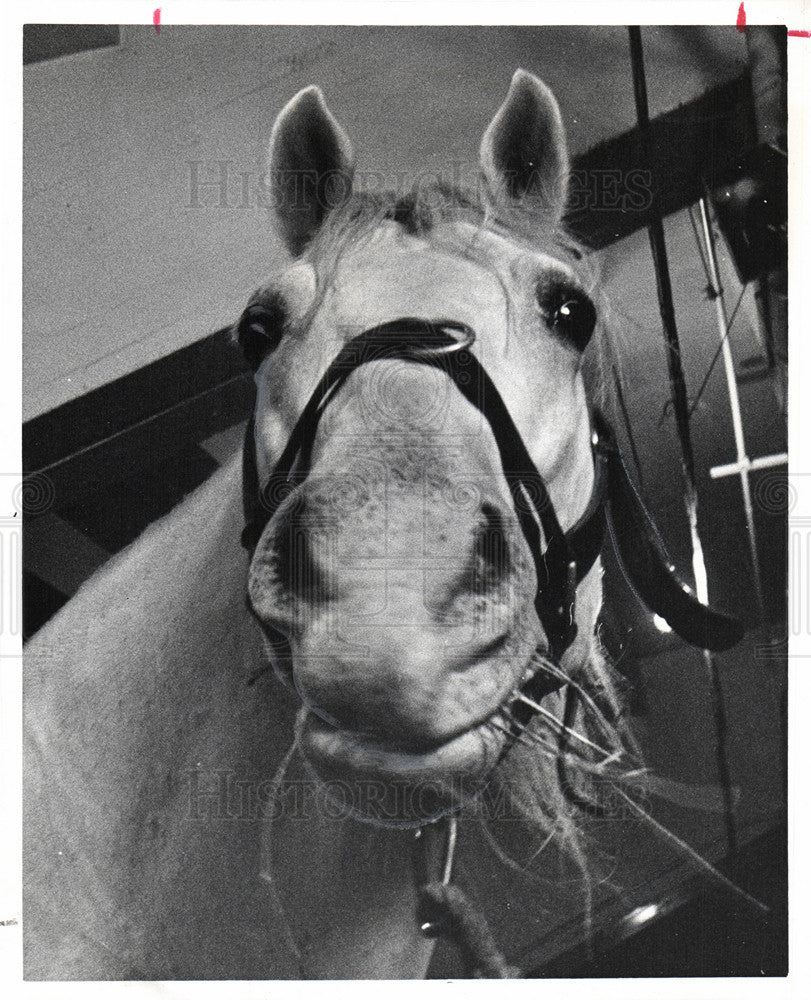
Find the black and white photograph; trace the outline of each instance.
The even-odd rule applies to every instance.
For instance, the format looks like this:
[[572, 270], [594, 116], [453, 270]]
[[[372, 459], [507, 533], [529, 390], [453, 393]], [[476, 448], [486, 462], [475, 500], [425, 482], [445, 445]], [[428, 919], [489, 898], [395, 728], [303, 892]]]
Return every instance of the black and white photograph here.
[[807, 725], [799, 699], [811, 650], [811, 458], [803, 431], [802, 316], [807, 314], [806, 102], [811, 20], [804, 3], [477, 5], [240, 4], [75, 4], [19, 7], [7, 136], [19, 135], [21, 211], [9, 228], [8, 338], [22, 345], [8, 371], [18, 400], [4, 476], [0, 633], [10, 796], [9, 883], [0, 935], [19, 993], [84, 985], [141, 996], [285, 997], [301, 981], [430, 980], [451, 990], [475, 979], [540, 980], [617, 997], [799, 996], [802, 956], [795, 807], [802, 798], [802, 765], [788, 745]]

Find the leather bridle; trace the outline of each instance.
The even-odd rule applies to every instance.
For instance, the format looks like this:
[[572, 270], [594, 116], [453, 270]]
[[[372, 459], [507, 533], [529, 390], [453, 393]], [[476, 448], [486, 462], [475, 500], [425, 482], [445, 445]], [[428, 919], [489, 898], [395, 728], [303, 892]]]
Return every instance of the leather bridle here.
[[[597, 410], [592, 415], [593, 486], [585, 511], [572, 527], [563, 532], [546, 484], [534, 464], [502, 398], [485, 369], [470, 350], [476, 336], [470, 326], [457, 321], [401, 318], [370, 328], [346, 342], [325, 371], [295, 425], [289, 439], [268, 480], [259, 485], [253, 419], [247, 425], [243, 459], [243, 500], [245, 516], [242, 544], [252, 555], [266, 526], [287, 495], [305, 480], [310, 470], [311, 452], [322, 415], [351, 374], [360, 366], [377, 360], [402, 360], [440, 369], [449, 377], [466, 400], [479, 409], [488, 422], [496, 442], [517, 517], [532, 555], [539, 584], [534, 605], [548, 641], [547, 656], [557, 664], [576, 638], [575, 606], [577, 586], [598, 560], [607, 526], [630, 585], [649, 609], [664, 618], [675, 632], [693, 645], [714, 650], [725, 649], [738, 642], [744, 632], [739, 620], [703, 605], [677, 573], [646, 510], [627, 473], [610, 427]], [[540, 670], [529, 683], [528, 692], [537, 699], [562, 686], [565, 682]]]

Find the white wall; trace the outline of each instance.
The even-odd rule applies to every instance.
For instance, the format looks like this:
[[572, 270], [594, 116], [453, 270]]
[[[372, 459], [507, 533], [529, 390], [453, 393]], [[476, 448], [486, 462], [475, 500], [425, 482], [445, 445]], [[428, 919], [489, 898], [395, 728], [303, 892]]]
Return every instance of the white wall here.
[[[25, 67], [24, 300], [24, 416], [26, 420], [230, 323], [277, 253], [255, 194], [246, 203], [240, 192], [240, 174], [247, 173], [255, 192], [270, 128], [277, 111], [300, 87], [317, 82], [356, 142], [360, 169], [391, 175], [427, 169], [450, 173], [455, 162], [472, 169], [480, 135], [504, 95], [514, 68], [522, 66], [544, 77], [558, 94], [575, 153], [634, 125], [626, 28], [508, 28], [164, 27], [159, 35], [150, 27], [125, 26], [121, 46]], [[731, 27], [663, 28], [644, 28], [652, 115], [674, 107], [740, 70], [746, 61], [743, 37]], [[217, 178], [220, 159], [228, 162], [230, 204], [221, 204], [216, 188], [201, 189], [199, 200], [190, 196], [192, 161], [202, 162], [200, 178]]]

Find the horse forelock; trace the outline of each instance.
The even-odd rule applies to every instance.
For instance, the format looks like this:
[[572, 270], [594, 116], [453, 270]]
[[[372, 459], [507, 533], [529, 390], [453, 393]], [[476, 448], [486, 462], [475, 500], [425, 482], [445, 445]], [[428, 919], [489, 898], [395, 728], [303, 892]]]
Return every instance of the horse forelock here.
[[384, 220], [397, 222], [413, 235], [427, 236], [440, 225], [452, 222], [466, 222], [491, 232], [506, 236], [530, 250], [557, 256], [572, 264], [580, 263], [585, 256], [584, 247], [550, 216], [521, 201], [505, 204], [487, 199], [479, 189], [460, 187], [437, 179], [416, 184], [407, 192], [354, 192], [342, 203], [329, 212], [306, 252], [313, 262], [324, 263], [342, 252], [345, 246], [373, 232]]
[[[529, 254], [546, 256], [558, 260], [575, 275], [580, 285], [595, 303], [598, 319], [595, 333], [585, 352], [583, 369], [589, 397], [594, 404], [610, 410], [613, 406], [615, 381], [620, 371], [616, 334], [610, 306], [601, 286], [598, 264], [588, 248], [571, 234], [561, 222], [538, 210], [534, 204], [518, 200], [511, 203], [495, 202], [487, 197], [483, 187], [464, 188], [437, 179], [414, 185], [408, 192], [353, 192], [347, 200], [330, 211], [303, 256], [313, 266], [317, 279], [316, 296], [298, 325], [306, 327], [320, 308], [326, 291], [345, 255], [364, 241], [369, 239], [387, 222], [396, 222], [409, 234], [430, 240], [439, 227], [452, 223], [465, 223], [471, 230], [500, 237]], [[469, 253], [469, 242], [459, 240], [459, 256]], [[443, 239], [443, 249], [450, 249], [447, 239]]]

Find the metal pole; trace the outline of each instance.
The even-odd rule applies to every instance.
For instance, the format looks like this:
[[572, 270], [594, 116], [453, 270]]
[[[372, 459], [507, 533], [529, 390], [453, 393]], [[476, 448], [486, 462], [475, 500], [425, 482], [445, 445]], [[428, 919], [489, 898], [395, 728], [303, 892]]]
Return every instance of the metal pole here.
[[[656, 194], [656, 178], [654, 178], [650, 219], [648, 231], [656, 277], [660, 313], [665, 336], [670, 387], [682, 457], [682, 466], [685, 484], [684, 499], [692, 541], [693, 569], [697, 595], [702, 602], [708, 603], [708, 586], [703, 550], [698, 530], [698, 502], [689, 419], [689, 410], [674, 311], [663, 224], [658, 210]], [[712, 654], [707, 650], [702, 651], [711, 687], [716, 729], [716, 759], [724, 795], [726, 832], [729, 850], [734, 853], [737, 847], [737, 836], [728, 759], [726, 749], [726, 718], [719, 672]], [[628, 26], [635, 103], [644, 154], [648, 165], [652, 167], [649, 131], [650, 124], [640, 26]]]
[[[656, 182], [654, 177], [650, 221], [647, 226], [654, 267], [660, 313], [667, 350], [667, 360], [670, 388], [681, 451], [682, 466], [685, 483], [684, 500], [691, 538], [693, 574], [698, 597], [704, 604], [708, 603], [708, 586], [703, 549], [698, 529], [698, 502], [690, 427], [690, 414], [676, 323], [663, 223], [657, 209]], [[640, 26], [630, 26], [629, 31], [633, 84], [637, 116], [646, 162], [651, 165], [649, 134], [650, 123]]]
[[707, 255], [710, 284], [710, 295], [714, 299], [731, 412], [737, 460], [741, 485], [756, 595], [761, 620], [765, 620], [765, 609], [749, 479], [749, 471], [755, 464], [747, 457], [744, 432], [733, 359], [729, 342], [726, 314], [714, 242], [706, 198], [702, 197], [699, 202], [703, 233]]
[[[663, 224], [657, 210], [656, 181], [654, 177], [651, 208], [651, 218], [647, 228], [654, 265], [660, 313], [667, 347], [667, 361], [670, 386], [682, 454], [682, 463], [689, 493], [695, 495], [694, 461], [689, 424], [689, 410], [674, 309]], [[629, 31], [633, 84], [637, 116], [646, 162], [651, 166], [651, 159], [648, 133], [650, 124], [641, 35], [639, 26], [630, 26]], [[687, 496], [688, 517], [693, 503], [692, 496]]]

